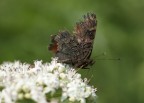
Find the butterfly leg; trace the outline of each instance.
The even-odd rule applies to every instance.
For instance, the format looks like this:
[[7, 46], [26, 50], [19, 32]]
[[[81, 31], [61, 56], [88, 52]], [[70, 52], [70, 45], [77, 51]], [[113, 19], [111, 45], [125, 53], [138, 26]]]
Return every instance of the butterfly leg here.
[[89, 65], [92, 65], [96, 62], [91, 59], [87, 59], [89, 60], [85, 60], [84, 62], [79, 61], [75, 66], [76, 67], [84, 69], [88, 69], [90, 68], [85, 68]]

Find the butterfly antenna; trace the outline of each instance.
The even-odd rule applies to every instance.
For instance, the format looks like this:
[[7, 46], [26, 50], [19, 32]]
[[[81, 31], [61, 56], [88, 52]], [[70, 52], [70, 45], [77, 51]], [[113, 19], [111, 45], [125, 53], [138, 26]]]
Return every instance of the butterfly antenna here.
[[106, 58], [104, 59], [95, 59], [98, 60], [122, 60], [119, 58]]
[[[122, 60], [119, 58], [105, 58], [103, 59], [95, 59], [98, 60]], [[106, 56], [107, 54], [108, 53], [104, 52], [100, 54], [94, 57], [94, 58], [102, 56]]]

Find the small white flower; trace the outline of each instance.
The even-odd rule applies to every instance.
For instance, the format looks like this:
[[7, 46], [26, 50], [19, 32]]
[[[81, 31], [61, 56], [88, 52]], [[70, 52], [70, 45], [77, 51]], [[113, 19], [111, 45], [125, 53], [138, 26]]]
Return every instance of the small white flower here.
[[66, 78], [66, 74], [64, 73], [60, 73], [60, 77], [61, 79], [65, 79]]
[[69, 101], [74, 102], [76, 101], [75, 97], [72, 97], [72, 95], [69, 99]]
[[20, 99], [20, 100], [24, 98], [24, 94], [23, 93], [19, 93], [18, 95], [18, 99]]
[[30, 93], [26, 93], [24, 96], [25, 98], [30, 99], [31, 98], [31, 94]]
[[81, 98], [80, 101], [80, 103], [86, 103], [86, 100], [83, 98]]

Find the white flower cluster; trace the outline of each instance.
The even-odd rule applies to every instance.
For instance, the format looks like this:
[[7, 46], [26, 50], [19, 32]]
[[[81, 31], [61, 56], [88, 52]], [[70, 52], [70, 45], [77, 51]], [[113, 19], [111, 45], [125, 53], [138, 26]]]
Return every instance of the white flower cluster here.
[[13, 62], [4, 62], [4, 63], [0, 65], [0, 103], [20, 103], [20, 101], [25, 100], [30, 100], [34, 101], [31, 103], [61, 103], [65, 101], [74, 102], [86, 103], [86, 101], [90, 99], [94, 102], [96, 97], [96, 93], [95, 95], [96, 90], [94, 87], [90, 86], [87, 84], [87, 80], [83, 80], [81, 79], [81, 75], [76, 72], [77, 71], [64, 64], [58, 63], [56, 58], [53, 58], [52, 62], [50, 63], [42, 63], [42, 61], [35, 61], [33, 65], [28, 64], [26, 63], [22, 63], [18, 61]]

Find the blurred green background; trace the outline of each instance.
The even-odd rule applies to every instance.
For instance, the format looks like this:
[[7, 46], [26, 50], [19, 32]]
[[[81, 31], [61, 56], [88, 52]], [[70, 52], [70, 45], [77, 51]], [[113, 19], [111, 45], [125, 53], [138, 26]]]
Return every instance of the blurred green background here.
[[[76, 22], [82, 19], [82, 15], [86, 14], [88, 12], [93, 12], [97, 14], [98, 24], [96, 37], [94, 43], [94, 47], [92, 56], [97, 62], [88, 70], [81, 70], [82, 74], [87, 77], [91, 80], [91, 84], [97, 87], [98, 103], [144, 103], [144, 0], [70, 0], [72, 1], [64, 0], [4, 0], [0, 0], [0, 64], [4, 61], [10, 61], [19, 60], [30, 63], [37, 59], [45, 62], [49, 62], [53, 54], [47, 50], [48, 45], [50, 42], [50, 35], [55, 34], [60, 30], [67, 29], [72, 32], [74, 26]], [[106, 59], [109, 58], [121, 58], [121, 61], [115, 60], [98, 60], [101, 59]], [[105, 56], [97, 56], [102, 53], [105, 52], [108, 54]]]

